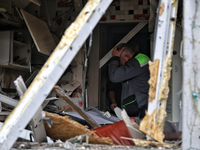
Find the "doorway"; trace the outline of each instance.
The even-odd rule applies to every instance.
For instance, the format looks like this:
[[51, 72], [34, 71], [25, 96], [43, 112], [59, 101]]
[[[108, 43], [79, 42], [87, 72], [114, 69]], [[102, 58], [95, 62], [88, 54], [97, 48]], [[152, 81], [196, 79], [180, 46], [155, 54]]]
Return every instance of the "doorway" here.
[[[100, 48], [99, 52], [100, 60], [125, 36], [139, 23], [137, 22], [133, 22], [131, 23], [108, 23], [100, 24]], [[100, 70], [100, 83], [99, 87], [100, 101], [100, 109], [104, 111], [110, 111], [109, 105], [110, 107], [110, 102], [106, 88], [106, 86], [108, 78], [108, 71], [107, 62]], [[128, 41], [128, 43], [135, 42], [139, 45], [140, 54], [141, 53], [145, 54], [150, 57], [150, 39], [148, 29], [148, 24], [142, 28], [139, 32]]]

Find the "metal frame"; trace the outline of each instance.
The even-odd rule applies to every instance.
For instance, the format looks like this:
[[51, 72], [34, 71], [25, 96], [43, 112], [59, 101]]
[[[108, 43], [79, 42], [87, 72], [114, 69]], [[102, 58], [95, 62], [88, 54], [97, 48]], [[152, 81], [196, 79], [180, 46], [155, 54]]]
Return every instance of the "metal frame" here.
[[89, 0], [75, 21], [70, 26], [66, 31], [61, 41], [47, 61], [44, 65], [41, 70], [36, 77], [25, 93], [15, 109], [12, 112], [2, 127], [0, 133], [0, 150], [6, 150], [10, 149], [16, 140], [20, 133], [25, 127], [34, 115], [52, 89], [71, 62], [78, 52], [81, 47], [100, 19], [112, 1], [113, 0]]
[[164, 1], [165, 5], [164, 11], [161, 16], [160, 14], [157, 18], [157, 26], [155, 32], [156, 32], [154, 46], [154, 55], [153, 60], [158, 59], [160, 60], [158, 74], [156, 91], [156, 95], [155, 99], [151, 102], [149, 103], [148, 108], [148, 114], [151, 115], [155, 109], [159, 110], [159, 107], [162, 106], [162, 101], [159, 101], [160, 88], [162, 84], [162, 81], [164, 73], [164, 67], [165, 63], [164, 62], [166, 58], [170, 57], [172, 56], [170, 56], [173, 49], [173, 45], [175, 32], [175, 27], [176, 27], [175, 23], [177, 10], [177, 5], [176, 7], [172, 6], [172, 4], [171, 0], [161, 0], [159, 4], [159, 7]]
[[39, 108], [36, 113], [31, 120], [29, 124], [30, 127], [33, 132], [33, 136], [35, 140], [35, 141], [40, 142], [47, 142], [47, 138], [46, 131], [44, 125], [42, 113], [42, 107], [39, 107]]
[[[158, 10], [156, 22], [155, 33], [156, 33], [154, 43], [154, 63], [159, 60], [159, 62], [158, 71], [157, 77], [151, 75], [151, 79], [157, 80], [155, 94], [155, 98], [153, 98], [151, 102], [148, 103], [148, 112], [143, 120], [141, 121], [140, 126], [140, 130], [147, 134], [156, 140], [162, 143], [164, 138], [164, 134], [163, 133], [165, 121], [167, 101], [169, 92], [169, 85], [168, 85], [170, 77], [171, 65], [172, 55], [174, 44], [174, 40], [176, 24], [177, 13], [178, 5], [178, 0], [173, 1], [171, 0], [161, 0], [158, 6]], [[154, 86], [151, 82], [150, 86]], [[157, 134], [154, 133], [157, 132]], [[150, 70], [153, 71], [155, 70]]]
[[[33, 136], [35, 140], [35, 141], [40, 142], [47, 142], [46, 135], [46, 133], [43, 121], [42, 111], [42, 107], [40, 106], [37, 111], [35, 115], [32, 118], [29, 124], [29, 127], [30, 125], [32, 132], [33, 130]], [[15, 85], [19, 96], [20, 96], [21, 99], [22, 97], [27, 90], [27, 88], [25, 84], [21, 75], [20, 75], [14, 82]]]
[[[23, 139], [30, 140], [30, 134], [33, 134], [33, 132], [29, 130], [24, 129], [22, 130], [21, 131], [18, 137]], [[0, 128], [4, 125], [2, 124], [4, 123], [0, 122]]]
[[17, 107], [16, 106], [18, 103], [18, 101], [4, 95], [0, 94], [0, 102], [2, 102], [7, 104], [13, 107]]

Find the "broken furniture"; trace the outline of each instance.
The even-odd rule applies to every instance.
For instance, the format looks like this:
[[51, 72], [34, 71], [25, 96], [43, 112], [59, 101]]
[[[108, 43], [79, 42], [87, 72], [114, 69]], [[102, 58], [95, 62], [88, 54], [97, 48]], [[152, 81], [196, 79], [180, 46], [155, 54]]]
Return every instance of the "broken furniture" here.
[[[30, 67], [31, 51], [31, 45], [26, 43], [30, 43], [31, 38], [27, 30], [20, 30], [18, 31], [1, 31], [0, 34], [0, 40], [1, 48], [3, 52], [0, 56], [0, 65], [1, 67], [10, 68], [29, 71]], [[24, 38], [25, 35], [28, 38]]]

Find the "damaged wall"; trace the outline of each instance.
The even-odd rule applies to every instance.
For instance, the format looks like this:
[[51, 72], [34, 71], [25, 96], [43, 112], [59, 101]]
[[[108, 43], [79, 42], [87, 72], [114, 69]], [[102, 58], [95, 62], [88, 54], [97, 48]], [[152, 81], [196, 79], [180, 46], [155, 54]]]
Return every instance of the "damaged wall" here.
[[[84, 52], [84, 48], [82, 47], [80, 51], [79, 51], [74, 59], [71, 63], [70, 65], [63, 74], [61, 78], [59, 80], [56, 85], [60, 86], [74, 101], [76, 103], [81, 107], [84, 107], [84, 98], [82, 94], [83, 86], [84, 79], [83, 78], [83, 70]], [[68, 110], [70, 106], [61, 98], [53, 103], [61, 109], [57, 111], [63, 111]], [[49, 96], [56, 96], [56, 94], [52, 89], [52, 91]]]
[[[100, 21], [105, 22], [119, 21], [126, 22], [124, 21], [142, 20], [148, 20], [150, 12], [150, 7], [149, 0], [113, 0], [112, 4], [109, 7], [103, 16]], [[73, 12], [69, 20], [68, 19], [68, 24], [70, 24], [70, 21], [74, 21], [76, 17], [78, 8], [76, 9], [77, 5], [76, 7], [75, 5], [75, 12]]]

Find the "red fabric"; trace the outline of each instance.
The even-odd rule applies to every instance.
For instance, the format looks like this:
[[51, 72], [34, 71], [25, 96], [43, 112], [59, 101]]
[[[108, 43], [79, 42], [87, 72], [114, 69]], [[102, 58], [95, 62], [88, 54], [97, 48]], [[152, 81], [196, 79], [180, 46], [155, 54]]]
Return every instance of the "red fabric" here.
[[[131, 140], [127, 140], [119, 138], [121, 137], [125, 137], [132, 138], [132, 137], [127, 127], [126, 126], [125, 122], [123, 120], [112, 124], [97, 128], [91, 130], [96, 132], [95, 133], [100, 137], [109, 137], [113, 140], [114, 144], [119, 145], [135, 145], [133, 141]], [[136, 122], [134, 117], [131, 117], [131, 122]]]

